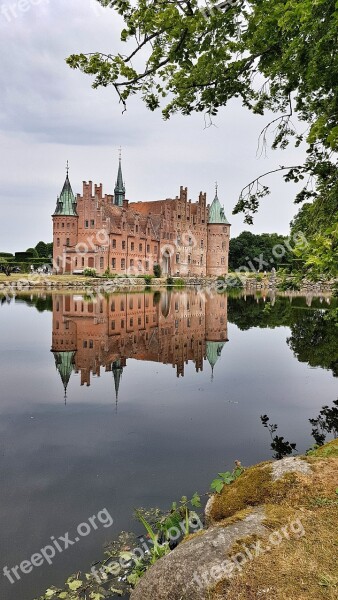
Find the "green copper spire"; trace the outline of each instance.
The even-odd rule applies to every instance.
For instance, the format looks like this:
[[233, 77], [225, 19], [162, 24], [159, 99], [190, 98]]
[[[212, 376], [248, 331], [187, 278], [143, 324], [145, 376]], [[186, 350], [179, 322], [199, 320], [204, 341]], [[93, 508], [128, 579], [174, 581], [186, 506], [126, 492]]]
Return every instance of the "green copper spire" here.
[[71, 187], [68, 174], [69, 171], [68, 160], [66, 169], [67, 173], [63, 188], [60, 195], [57, 199], [56, 209], [55, 210], [54, 215], [73, 216], [78, 216], [76, 210], [76, 200]]
[[229, 223], [224, 213], [224, 211], [223, 207], [222, 207], [218, 197], [218, 186], [216, 182], [216, 192], [215, 197], [210, 207], [209, 212], [209, 216], [208, 223], [215, 224], [229, 224]]
[[212, 370], [212, 374], [217, 361], [221, 355], [222, 350], [225, 344], [225, 342], [217, 342], [207, 341], [206, 344], [206, 354], [207, 358]]
[[119, 359], [118, 361], [114, 361], [112, 364], [112, 368], [114, 379], [115, 388], [116, 400], [116, 409], [117, 411], [118, 396], [120, 383], [123, 371], [123, 367], [121, 366], [121, 362]]
[[119, 163], [117, 179], [114, 191], [114, 204], [119, 206], [123, 206], [123, 202], [125, 198], [125, 186], [123, 180], [122, 172], [121, 159], [121, 150], [120, 148], [119, 159]]
[[73, 368], [74, 364], [75, 351], [65, 351], [61, 352], [54, 352], [55, 364], [58, 371], [61, 377], [63, 383], [65, 394], [64, 399], [65, 397], [65, 403], [66, 405], [67, 393], [67, 388]]

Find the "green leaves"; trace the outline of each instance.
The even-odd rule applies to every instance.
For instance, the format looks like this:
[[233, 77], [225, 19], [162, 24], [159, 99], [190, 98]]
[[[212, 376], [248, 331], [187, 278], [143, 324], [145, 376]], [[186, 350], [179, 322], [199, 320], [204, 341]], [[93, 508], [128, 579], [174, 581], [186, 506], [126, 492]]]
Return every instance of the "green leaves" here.
[[244, 471], [244, 469], [239, 462], [237, 467], [231, 472], [229, 471], [218, 473], [218, 477], [213, 480], [210, 486], [211, 490], [220, 493], [225, 485], [229, 485], [235, 481]]
[[82, 587], [83, 583], [82, 581], [76, 580], [68, 580], [67, 584], [70, 590], [75, 591]]

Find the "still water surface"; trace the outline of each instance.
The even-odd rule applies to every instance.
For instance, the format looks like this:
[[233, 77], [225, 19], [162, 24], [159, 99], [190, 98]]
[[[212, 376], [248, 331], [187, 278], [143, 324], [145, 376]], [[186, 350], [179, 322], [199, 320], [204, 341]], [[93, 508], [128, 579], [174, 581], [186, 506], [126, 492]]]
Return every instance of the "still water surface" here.
[[[329, 299], [256, 297], [252, 296], [203, 298], [194, 291], [177, 292], [114, 294], [92, 302], [85, 294], [25, 295], [2, 299], [0, 310], [0, 478], [1, 487], [0, 518], [0, 598], [7, 600], [31, 600], [51, 585], [61, 585], [69, 574], [85, 568], [102, 556], [102, 545], [123, 530], [135, 529], [132, 513], [135, 507], [168, 506], [183, 495], [207, 491], [211, 480], [217, 472], [231, 468], [236, 458], [246, 465], [271, 458], [269, 432], [261, 426], [260, 415], [267, 414], [272, 422], [278, 424], [278, 434], [297, 444], [297, 451], [302, 452], [313, 443], [309, 419], [317, 416], [323, 404], [331, 405], [337, 394], [337, 342], [333, 328], [325, 318], [326, 310], [334, 305]], [[106, 507], [115, 521], [109, 529], [102, 526], [55, 558], [53, 564], [37, 567], [13, 585], [2, 575], [3, 566], [16, 566], [50, 543], [50, 536], [62, 536]]]

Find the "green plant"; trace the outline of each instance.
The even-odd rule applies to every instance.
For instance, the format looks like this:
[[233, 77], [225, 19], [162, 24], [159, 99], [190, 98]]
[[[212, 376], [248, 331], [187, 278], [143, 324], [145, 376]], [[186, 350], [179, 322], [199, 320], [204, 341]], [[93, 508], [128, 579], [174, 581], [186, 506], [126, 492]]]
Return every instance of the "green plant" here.
[[154, 276], [157, 278], [160, 278], [162, 273], [161, 266], [158, 264], [154, 264], [153, 269]]
[[225, 485], [229, 485], [241, 476], [245, 469], [238, 460], [236, 463], [235, 469], [231, 472], [229, 471], [217, 473], [219, 477], [214, 479], [211, 483], [210, 487], [212, 491], [217, 491], [215, 492], [220, 493]]
[[174, 279], [170, 276], [168, 276], [166, 282], [167, 286], [172, 286], [174, 283]]
[[84, 276], [89, 277], [96, 277], [97, 274], [95, 269], [90, 268], [86, 268], [85, 270], [84, 268]]
[[148, 286], [150, 286], [152, 281], [152, 276], [148, 275], [145, 275], [144, 278], [145, 284]]

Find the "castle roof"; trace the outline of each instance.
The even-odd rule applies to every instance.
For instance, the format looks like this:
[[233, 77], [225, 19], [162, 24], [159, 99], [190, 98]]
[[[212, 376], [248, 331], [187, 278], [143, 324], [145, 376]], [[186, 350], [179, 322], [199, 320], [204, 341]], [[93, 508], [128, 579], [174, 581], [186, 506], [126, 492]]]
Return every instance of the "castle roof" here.
[[216, 194], [214, 199], [211, 205], [209, 210], [209, 214], [208, 223], [213, 224], [229, 224], [229, 223], [225, 215], [224, 210], [219, 200], [217, 192], [217, 188], [216, 190]]
[[74, 365], [75, 351], [64, 351], [60, 352], [54, 352], [55, 364], [57, 369], [59, 373], [64, 387], [65, 397], [65, 404], [66, 401], [67, 388]]
[[211, 367], [213, 373], [214, 368], [218, 360], [221, 355], [222, 350], [225, 344], [225, 342], [221, 342], [207, 341], [206, 344], [206, 355], [209, 363]]
[[73, 216], [77, 216], [76, 205], [76, 199], [73, 193], [68, 174], [68, 162], [67, 165], [67, 173], [65, 181], [60, 195], [57, 199], [56, 209], [55, 210], [54, 215]]

